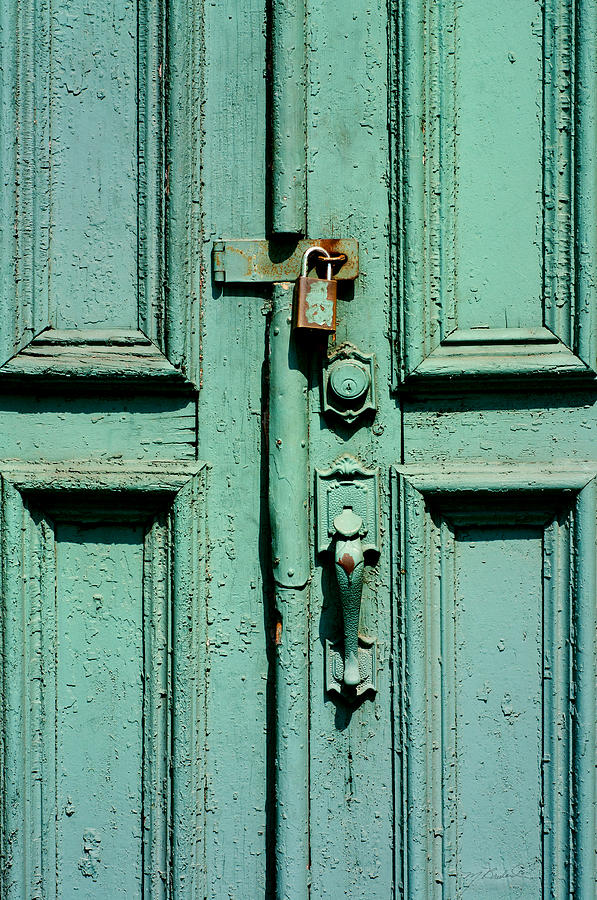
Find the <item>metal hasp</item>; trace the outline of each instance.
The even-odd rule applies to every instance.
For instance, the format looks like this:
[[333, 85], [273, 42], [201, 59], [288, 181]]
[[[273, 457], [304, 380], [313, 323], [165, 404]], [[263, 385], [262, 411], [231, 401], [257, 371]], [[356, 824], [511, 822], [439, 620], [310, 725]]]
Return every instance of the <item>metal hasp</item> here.
[[272, 240], [218, 240], [214, 242], [212, 253], [213, 277], [215, 282], [238, 283], [268, 283], [296, 281], [301, 273], [302, 260], [306, 251], [313, 247], [319, 246], [333, 257], [346, 256], [342, 263], [334, 268], [335, 279], [339, 281], [355, 280], [359, 273], [359, 248], [358, 241], [351, 239], [309, 239], [299, 240], [272, 236]]
[[322, 405], [324, 414], [332, 413], [350, 424], [367, 412], [376, 411], [375, 381], [375, 358], [373, 354], [361, 353], [354, 345], [347, 343], [336, 350], [329, 360], [322, 377]]
[[379, 484], [378, 469], [366, 469], [353, 456], [345, 455], [337, 460], [330, 470], [316, 470], [316, 544], [318, 553], [333, 554], [335, 571], [343, 622], [343, 640], [341, 648], [326, 641], [326, 689], [347, 699], [360, 697], [363, 693], [376, 691], [377, 648], [375, 638], [358, 634], [365, 561], [375, 562], [380, 550], [379, 521]]

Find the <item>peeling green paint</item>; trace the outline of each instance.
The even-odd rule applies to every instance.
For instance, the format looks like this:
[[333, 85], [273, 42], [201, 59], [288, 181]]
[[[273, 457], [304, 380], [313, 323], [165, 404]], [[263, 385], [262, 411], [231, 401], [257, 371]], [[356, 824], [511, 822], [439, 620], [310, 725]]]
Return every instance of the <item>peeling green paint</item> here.
[[[269, 3], [259, 0], [121, 0], [94, 6], [80, 0], [21, 0], [0, 5], [0, 436], [2, 587], [0, 894], [8, 900], [65, 896], [300, 900], [594, 897], [597, 877], [595, 858], [595, 345], [597, 1], [483, 0]], [[378, 637], [376, 697], [349, 704], [326, 688], [325, 647], [342, 645], [342, 613], [333, 562], [314, 548], [314, 476], [348, 455], [379, 471], [379, 561], [365, 567], [359, 631]], [[277, 232], [358, 240], [360, 274], [354, 283], [338, 281], [337, 337], [290, 347], [290, 286], [212, 281], [213, 241], [270, 238]], [[372, 409], [354, 421], [322, 410], [321, 370], [347, 342], [370, 362]]]

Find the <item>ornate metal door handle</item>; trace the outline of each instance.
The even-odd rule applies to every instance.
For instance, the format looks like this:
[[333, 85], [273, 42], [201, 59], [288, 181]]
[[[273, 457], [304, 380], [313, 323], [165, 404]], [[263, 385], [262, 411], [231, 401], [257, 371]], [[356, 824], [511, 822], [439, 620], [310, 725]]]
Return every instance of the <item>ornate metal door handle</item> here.
[[335, 518], [333, 523], [336, 530], [335, 555], [335, 567], [340, 599], [343, 613], [344, 653], [343, 682], [350, 687], [356, 687], [361, 682], [358, 655], [358, 633], [363, 585], [364, 563], [364, 555], [360, 535], [363, 525], [363, 519], [354, 513], [351, 508], [347, 507]]
[[317, 547], [319, 553], [332, 553], [342, 616], [343, 641], [337, 645], [326, 640], [326, 687], [329, 692], [335, 692], [347, 699], [356, 698], [368, 691], [376, 692], [377, 645], [375, 638], [360, 634], [359, 629], [365, 561], [367, 556], [376, 558], [379, 552], [378, 471], [364, 468], [354, 457], [346, 455], [337, 460], [330, 470], [316, 472], [316, 513]]

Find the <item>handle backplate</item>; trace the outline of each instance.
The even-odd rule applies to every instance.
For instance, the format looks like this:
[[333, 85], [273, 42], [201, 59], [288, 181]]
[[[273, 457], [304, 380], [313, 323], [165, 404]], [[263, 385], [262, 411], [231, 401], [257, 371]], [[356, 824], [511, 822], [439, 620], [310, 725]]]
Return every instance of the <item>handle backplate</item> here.
[[316, 470], [316, 523], [318, 552], [333, 555], [339, 601], [342, 617], [343, 640], [338, 646], [326, 641], [326, 685], [328, 691], [334, 691], [345, 697], [358, 697], [366, 691], [376, 691], [376, 639], [359, 634], [359, 626], [365, 561], [374, 562], [379, 552], [379, 524], [378, 471], [366, 469], [354, 457], [342, 456], [330, 470]]

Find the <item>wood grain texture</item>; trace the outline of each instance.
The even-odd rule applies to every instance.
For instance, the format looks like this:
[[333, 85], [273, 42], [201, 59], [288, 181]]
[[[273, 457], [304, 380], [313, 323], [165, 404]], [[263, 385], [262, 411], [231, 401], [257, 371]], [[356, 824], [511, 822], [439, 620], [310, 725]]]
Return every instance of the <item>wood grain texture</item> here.
[[197, 843], [202, 836], [201, 769], [206, 726], [201, 707], [187, 695], [203, 693], [196, 681], [205, 673], [203, 619], [198, 613], [204, 602], [203, 476], [165, 470], [128, 472], [121, 480], [113, 469], [71, 472], [62, 482], [56, 470], [46, 481], [36, 469], [3, 476], [3, 683], [2, 724], [5, 771], [2, 804], [2, 892], [5, 897], [57, 896], [67, 887], [126, 896], [143, 884], [145, 897], [174, 896], [197, 897], [204, 871], [197, 863]]
[[[325, 694], [323, 647], [326, 639], [335, 641], [343, 632], [332, 554], [315, 556], [310, 611], [310, 749], [311, 899], [346, 897], [386, 900], [396, 891], [393, 868], [394, 817], [392, 791], [393, 694], [389, 672], [393, 611], [390, 601], [390, 558], [385, 538], [388, 518], [387, 466], [400, 453], [400, 415], [388, 394], [389, 362], [386, 341], [389, 243], [387, 103], [387, 4], [356, 1], [348, 5], [336, 1], [308, 6], [308, 235], [359, 236], [360, 274], [352, 290], [338, 284], [337, 338], [324, 348], [312, 347], [309, 404], [309, 456], [313, 481], [315, 468], [327, 470], [339, 456], [349, 452], [369, 468], [381, 465], [381, 556], [378, 565], [365, 567], [360, 631], [379, 640], [378, 692], [373, 702], [367, 699], [355, 708]], [[376, 379], [380, 389], [378, 417], [374, 428], [349, 426], [320, 412], [320, 375], [323, 355], [347, 340], [356, 344], [363, 353], [376, 353]]]
[[[261, 0], [118, 0], [94, 7], [80, 0], [0, 3], [0, 363], [0, 472], [2, 476], [1, 895], [9, 900], [79, 893], [218, 900], [308, 900], [544, 896], [593, 898], [595, 891], [595, 659], [595, 345], [597, 0], [444, 0], [309, 1], [288, 23], [288, 49], [305, 51], [304, 71], [288, 93], [306, 98], [306, 142], [286, 148], [306, 165], [306, 192], [293, 195], [309, 239], [348, 237], [360, 243], [360, 274], [354, 283], [338, 282], [338, 334], [326, 345], [307, 342], [304, 367], [277, 342], [272, 384], [267, 369], [276, 326], [268, 284], [224, 284], [210, 280], [213, 242], [267, 237], [271, 144], [271, 4]], [[313, 488], [314, 474], [347, 453], [380, 472], [380, 559], [365, 569], [360, 632], [377, 639], [377, 695], [351, 706], [325, 693], [324, 645], [343, 633], [332, 555], [315, 550], [312, 512], [302, 520], [294, 507]], [[320, 379], [325, 358], [346, 341], [373, 355], [377, 410], [350, 425], [322, 409]], [[291, 450], [279, 470], [267, 437], [282, 425]], [[273, 535], [287, 574], [273, 568], [270, 506], [288, 530]]]
[[404, 399], [404, 462], [408, 464], [434, 461], [441, 464], [471, 463], [476, 460], [492, 461], [496, 466], [513, 461], [548, 464], [556, 458], [567, 465], [594, 459], [597, 433], [597, 412], [593, 391], [510, 392], [506, 395], [487, 389], [481, 397], [470, 391], [441, 396], [426, 391], [416, 398]]
[[38, 381], [65, 379], [71, 380], [81, 378], [97, 383], [101, 381], [122, 382], [132, 379], [136, 384], [143, 382], [166, 385], [185, 385], [185, 379], [180, 370], [171, 364], [154, 343], [140, 331], [128, 330], [68, 330], [48, 329], [40, 334], [2, 367], [2, 377], [22, 380], [23, 376]]
[[[506, 476], [482, 469], [454, 472], [404, 470], [396, 484], [397, 536], [400, 541], [399, 578], [403, 624], [399, 673], [402, 689], [402, 793], [400, 801], [406, 823], [401, 864], [407, 897], [498, 896], [569, 896], [584, 865], [593, 866], [594, 835], [575, 843], [577, 825], [595, 812], [592, 793], [574, 809], [571, 798], [584, 789], [584, 754], [574, 739], [575, 728], [588, 726], [581, 714], [594, 689], [585, 681], [569, 686], [580, 665], [594, 667], [572, 635], [591, 626], [594, 613], [587, 610], [576, 585], [591, 579], [595, 563], [595, 547], [581, 560], [573, 554], [572, 540], [577, 530], [594, 529], [596, 509], [590, 505], [595, 486], [588, 469], [552, 471], [553, 487], [549, 488], [550, 474], [523, 466]], [[483, 804], [491, 794], [494, 798], [491, 816]]]
[[[273, 625], [269, 573], [271, 547], [267, 530], [267, 471], [265, 374], [269, 304], [267, 287], [254, 285], [222, 286], [211, 283], [211, 239], [239, 236], [256, 239], [265, 235], [266, 107], [264, 8], [262, 0], [219, 0], [204, 6], [204, 21], [195, 33], [199, 105], [199, 123], [186, 123], [201, 143], [200, 206], [204, 244], [190, 244], [200, 266], [202, 385], [199, 408], [199, 455], [212, 463], [208, 492], [210, 555], [210, 579], [206, 611], [209, 665], [205, 703], [208, 725], [206, 752], [206, 791], [207, 825], [204, 862], [207, 874], [206, 895], [215, 899], [262, 897], [271, 888], [266, 869], [266, 849], [271, 851], [272, 799], [267, 790], [268, 773], [273, 780], [271, 753], [268, 762], [268, 741], [273, 741], [271, 695], [272, 672], [268, 669], [267, 646]], [[177, 4], [180, 17], [184, 17], [184, 4]]]
[[[528, 379], [582, 375], [591, 378], [596, 364], [592, 319], [583, 310], [595, 307], [595, 298], [579, 306], [576, 288], [584, 264], [576, 249], [581, 233], [576, 211], [586, 209], [584, 197], [572, 175], [577, 166], [584, 172], [584, 154], [589, 153], [592, 110], [574, 89], [574, 60], [578, 48], [592, 43], [588, 33], [595, 13], [592, 2], [580, 3], [577, 15], [568, 0], [554, 0], [544, 7], [532, 0], [498, 8], [491, 4], [399, 4], [395, 27], [398, 73], [392, 83], [398, 111], [395, 118], [397, 174], [395, 186], [398, 293], [394, 301], [397, 348], [395, 384], [420, 378], [523, 377]], [[552, 344], [539, 349], [531, 339], [522, 347], [517, 329], [543, 329]], [[474, 329], [479, 337], [477, 353], [457, 340], [462, 329]], [[592, 62], [583, 54], [586, 78]], [[506, 329], [501, 339], [491, 329]]]
[[[8, 362], [10, 376], [60, 377], [64, 371], [78, 377], [88, 370], [95, 379], [164, 377], [165, 372], [199, 385], [197, 277], [190, 248], [200, 238], [189, 197], [197, 188], [198, 139], [189, 128], [197, 98], [192, 60], [197, 15], [190, 10], [180, 17], [177, 4], [119, 1], [110, 9], [89, 10], [85, 2], [71, 0], [52, 12], [48, 3], [29, 0], [2, 11], [0, 39], [5, 73], [2, 84], [4, 138], [0, 151], [4, 182], [2, 240], [2, 324], [0, 328], [0, 360]], [[60, 352], [43, 367], [36, 366], [39, 347], [28, 349], [22, 359], [17, 354], [45, 329], [58, 329], [57, 342], [65, 349], [70, 335], [81, 359]], [[121, 361], [97, 358], [94, 331], [103, 330], [116, 342], [128, 331], [131, 354]], [[151, 342], [151, 355], [134, 353], [135, 343]], [[166, 18], [171, 24], [171, 42], [167, 40]], [[178, 136], [168, 146], [167, 134]]]
[[86, 380], [87, 390], [78, 392], [70, 390], [71, 396], [58, 396], [46, 390], [29, 397], [20, 390], [16, 395], [0, 394], [0, 458], [18, 460], [42, 467], [42, 462], [87, 461], [92, 460], [99, 465], [113, 462], [134, 464], [142, 460], [170, 460], [192, 461], [196, 459], [196, 407], [193, 397], [159, 394], [159, 403], [151, 392], [139, 389], [134, 397], [120, 394], [104, 396]]
[[307, 197], [306, 152], [306, 95], [307, 91], [306, 42], [305, 26], [306, 16], [306, 0], [274, 0], [271, 4], [271, 62], [272, 70], [271, 93], [271, 145], [272, 149], [271, 180], [272, 232], [305, 234]]

